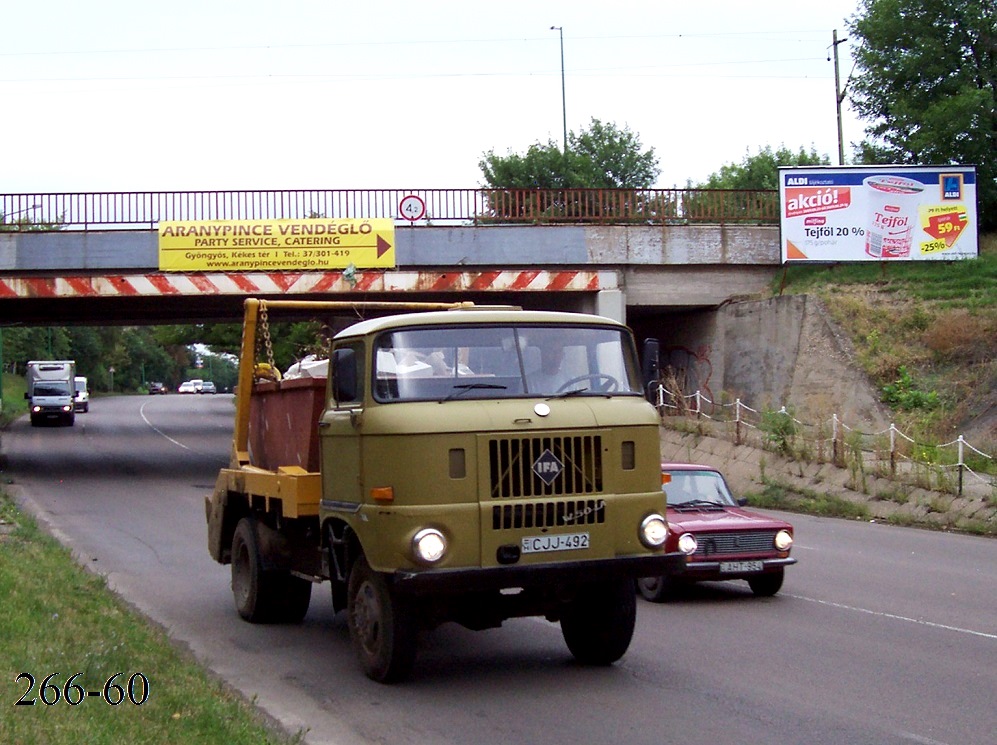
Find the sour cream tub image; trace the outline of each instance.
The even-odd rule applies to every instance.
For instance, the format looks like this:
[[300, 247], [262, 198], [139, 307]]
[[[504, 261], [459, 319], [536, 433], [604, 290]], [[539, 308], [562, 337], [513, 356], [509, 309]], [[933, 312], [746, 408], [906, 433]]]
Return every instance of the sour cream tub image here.
[[918, 218], [918, 208], [924, 188], [922, 183], [904, 177], [888, 175], [865, 177], [863, 184], [867, 206], [866, 237], [866, 253], [876, 258], [887, 259], [906, 258], [910, 256], [913, 229]]

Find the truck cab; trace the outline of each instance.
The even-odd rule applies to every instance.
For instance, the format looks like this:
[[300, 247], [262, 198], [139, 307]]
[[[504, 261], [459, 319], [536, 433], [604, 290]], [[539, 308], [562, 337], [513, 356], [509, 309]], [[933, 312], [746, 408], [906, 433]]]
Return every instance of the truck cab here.
[[[539, 615], [558, 622], [573, 656], [589, 664], [611, 664], [626, 652], [635, 626], [635, 578], [663, 573], [682, 559], [663, 550], [667, 530], [661, 486], [657, 414], [644, 397], [631, 333], [623, 324], [592, 315], [464, 306], [456, 309], [397, 314], [358, 322], [333, 338], [326, 378], [245, 380], [256, 361], [241, 360], [232, 468], [223, 470], [206, 506], [211, 556], [232, 566], [236, 607], [247, 621], [300, 620], [306, 611], [312, 582], [330, 580], [334, 608], [346, 610], [353, 643], [365, 674], [383, 683], [403, 678], [413, 670], [416, 632], [452, 620], [474, 630], [497, 626], [510, 617]], [[255, 316], [247, 309], [244, 352]], [[266, 582], [258, 575], [262, 566], [270, 567]]]

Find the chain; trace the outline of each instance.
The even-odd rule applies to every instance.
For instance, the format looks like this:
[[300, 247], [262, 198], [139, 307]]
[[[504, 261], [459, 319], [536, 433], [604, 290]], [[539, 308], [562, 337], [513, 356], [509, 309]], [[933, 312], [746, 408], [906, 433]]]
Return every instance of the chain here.
[[271, 338], [268, 320], [268, 313], [266, 304], [263, 302], [260, 309], [260, 323], [263, 335], [264, 346], [266, 354], [267, 362], [271, 370], [276, 371]]

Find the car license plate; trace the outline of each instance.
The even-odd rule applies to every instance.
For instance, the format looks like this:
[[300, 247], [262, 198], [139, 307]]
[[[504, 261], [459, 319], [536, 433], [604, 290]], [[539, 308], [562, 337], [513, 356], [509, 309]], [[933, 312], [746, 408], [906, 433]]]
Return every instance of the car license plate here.
[[740, 573], [761, 572], [763, 568], [763, 561], [731, 561], [720, 563], [720, 573]]
[[589, 548], [589, 533], [578, 533], [524, 537], [521, 541], [522, 553], [535, 553], [585, 549]]

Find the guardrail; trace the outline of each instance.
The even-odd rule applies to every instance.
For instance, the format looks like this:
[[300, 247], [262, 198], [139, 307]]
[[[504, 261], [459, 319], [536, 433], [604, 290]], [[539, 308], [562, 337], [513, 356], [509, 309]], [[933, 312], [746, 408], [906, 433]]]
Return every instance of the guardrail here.
[[[778, 224], [778, 190], [630, 189], [360, 189], [334, 190], [267, 190], [0, 194], [0, 231], [8, 232], [111, 229], [154, 229], [161, 220], [237, 220], [321, 218], [354, 219], [388, 218], [420, 227], [438, 225], [607, 224]], [[407, 208], [402, 215], [403, 199]]]

